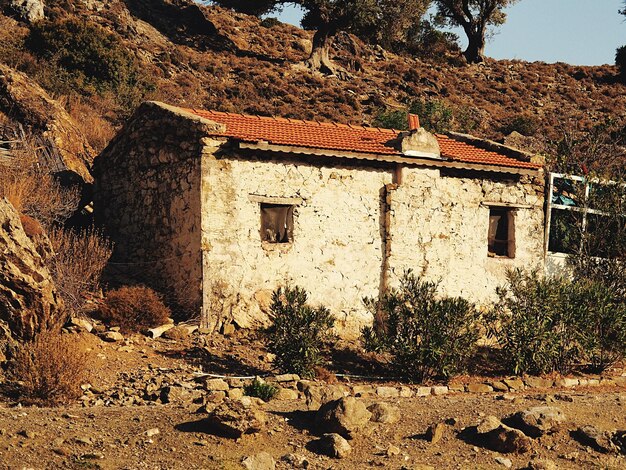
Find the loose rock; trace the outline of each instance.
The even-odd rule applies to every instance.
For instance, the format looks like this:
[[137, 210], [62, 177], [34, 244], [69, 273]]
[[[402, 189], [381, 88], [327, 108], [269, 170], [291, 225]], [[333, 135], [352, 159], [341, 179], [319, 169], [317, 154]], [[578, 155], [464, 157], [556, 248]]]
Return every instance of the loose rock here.
[[322, 406], [318, 411], [315, 418], [315, 422], [316, 428], [325, 433], [336, 433], [350, 439], [358, 432], [363, 430], [369, 422], [372, 415], [367, 409], [364, 404], [353, 397], [347, 397], [338, 400], [332, 401]]
[[250, 456], [244, 459], [242, 463], [244, 467], [248, 470], [275, 470], [276, 462], [270, 454], [266, 452], [260, 452], [260, 453]]
[[237, 401], [227, 400], [219, 405], [212, 411], [207, 419], [208, 424], [212, 427], [230, 437], [238, 438], [246, 434], [251, 434], [260, 432], [263, 428], [267, 420], [265, 412], [257, 407], [251, 400], [246, 400], [242, 399]]
[[540, 406], [531, 408], [527, 410], [516, 413], [510, 417], [510, 421], [511, 425], [521, 430], [530, 437], [537, 438], [545, 434], [555, 432], [566, 419], [565, 415], [559, 408], [550, 406]]
[[341, 435], [334, 433], [323, 434], [322, 438], [315, 442], [320, 453], [337, 458], [343, 458], [350, 454], [352, 449], [349, 443]]
[[367, 409], [372, 413], [371, 420], [373, 422], [381, 423], [386, 424], [393, 424], [399, 421], [400, 417], [400, 412], [399, 408], [393, 405], [384, 402], [382, 403], [377, 403], [370, 405]]

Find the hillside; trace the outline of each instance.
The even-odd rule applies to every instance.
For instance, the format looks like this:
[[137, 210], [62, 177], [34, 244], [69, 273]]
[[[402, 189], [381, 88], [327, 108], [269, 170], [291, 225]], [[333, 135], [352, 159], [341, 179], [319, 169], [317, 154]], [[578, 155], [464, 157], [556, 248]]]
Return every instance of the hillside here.
[[[101, 149], [130, 112], [142, 100], [155, 99], [178, 105], [226, 111], [374, 125], [381, 112], [401, 109], [416, 100], [430, 101], [453, 112], [450, 129], [500, 140], [507, 133], [515, 129], [544, 138], [558, 138], [565, 129], [586, 128], [610, 118], [623, 125], [626, 120], [626, 86], [617, 81], [617, 69], [612, 66], [588, 67], [554, 64], [488, 60], [485, 64], [465, 66], [456, 57], [443, 57], [431, 63], [390, 53], [376, 47], [371, 47], [348, 35], [340, 36], [334, 50], [334, 59], [351, 73], [347, 81], [311, 72], [298, 64], [307, 57], [312, 33], [286, 24], [267, 22], [214, 7], [202, 7], [184, 0], [145, 1], [54, 0], [46, 3], [46, 16], [50, 21], [48, 31], [59, 31], [58, 25], [69, 19], [96, 23], [110, 33], [106, 60], [112, 60], [117, 75], [104, 85], [92, 77], [86, 78], [49, 50], [42, 50], [32, 38], [33, 27], [13, 13], [5, 0], [0, 19], [0, 61], [25, 73], [45, 89], [65, 107], [96, 151]], [[14, 107], [0, 99], [0, 112], [6, 115], [3, 122], [24, 121], [25, 117], [14, 112]], [[58, 36], [53, 46], [60, 48]], [[133, 76], [126, 81], [125, 73]]]

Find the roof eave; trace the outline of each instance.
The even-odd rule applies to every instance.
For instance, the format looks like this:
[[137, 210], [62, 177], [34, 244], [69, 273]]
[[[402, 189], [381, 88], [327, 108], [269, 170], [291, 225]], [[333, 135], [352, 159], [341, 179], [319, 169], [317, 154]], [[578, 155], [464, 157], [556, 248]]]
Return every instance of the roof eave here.
[[438, 160], [427, 158], [422, 158], [405, 156], [399, 155], [358, 152], [318, 148], [272, 144], [265, 141], [251, 142], [239, 141], [239, 147], [242, 149], [253, 150], [261, 150], [280, 153], [302, 154], [316, 156], [374, 161], [416, 166], [435, 167], [502, 173], [518, 175], [529, 175], [533, 176], [539, 174], [540, 168], [509, 167], [505, 166], [461, 162], [452, 160]]

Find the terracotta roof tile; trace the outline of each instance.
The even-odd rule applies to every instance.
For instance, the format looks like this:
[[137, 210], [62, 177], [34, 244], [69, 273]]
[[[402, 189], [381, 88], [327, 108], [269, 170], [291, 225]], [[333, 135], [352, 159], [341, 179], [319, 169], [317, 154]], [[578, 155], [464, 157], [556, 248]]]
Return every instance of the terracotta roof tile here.
[[[246, 142], [266, 141], [271, 144], [339, 151], [385, 155], [403, 156], [392, 144], [392, 140], [396, 139], [398, 131], [390, 129], [373, 128], [325, 122], [306, 121], [276, 117], [265, 117], [192, 109], [187, 109], [187, 111], [215, 122], [225, 125], [226, 131], [220, 135]], [[450, 160], [465, 163], [529, 169], [539, 169], [541, 165], [521, 160], [460, 141], [446, 135], [436, 134], [442, 155]]]

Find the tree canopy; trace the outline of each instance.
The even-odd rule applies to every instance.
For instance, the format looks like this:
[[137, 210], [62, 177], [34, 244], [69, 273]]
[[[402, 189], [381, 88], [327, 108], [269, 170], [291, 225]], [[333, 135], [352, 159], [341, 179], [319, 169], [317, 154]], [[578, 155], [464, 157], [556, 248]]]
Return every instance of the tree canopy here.
[[437, 17], [440, 24], [462, 27], [468, 38], [468, 47], [463, 53], [468, 63], [478, 63], [484, 61], [484, 52], [489, 26], [500, 26], [507, 20], [503, 9], [516, 3], [520, 0], [433, 0], [437, 7]]

